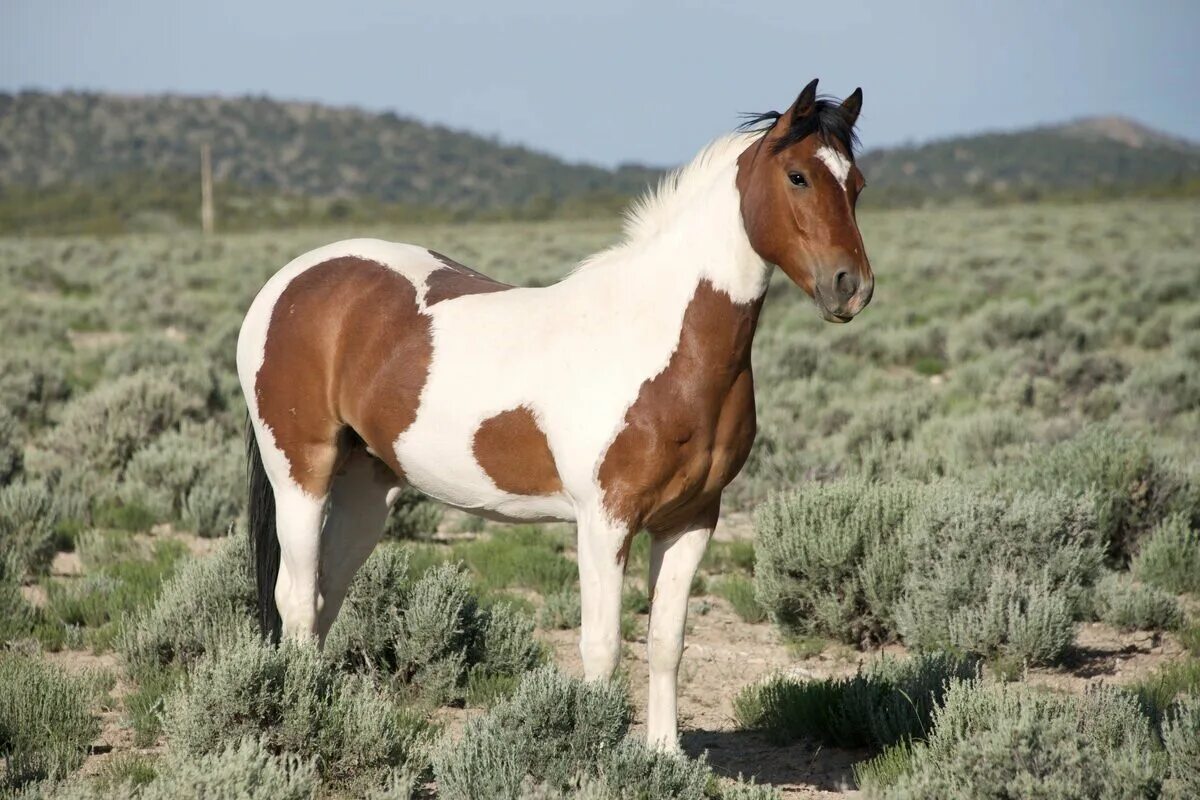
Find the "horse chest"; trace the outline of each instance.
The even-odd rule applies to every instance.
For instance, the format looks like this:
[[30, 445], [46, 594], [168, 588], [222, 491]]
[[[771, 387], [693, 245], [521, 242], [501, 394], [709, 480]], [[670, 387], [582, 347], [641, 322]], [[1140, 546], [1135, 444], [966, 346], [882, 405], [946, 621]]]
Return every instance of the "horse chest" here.
[[753, 386], [750, 364], [750, 347], [759, 308], [758, 303], [740, 305], [702, 283], [687, 311], [679, 344], [666, 369], [642, 386], [637, 399], [627, 412], [624, 426], [603, 457], [598, 475], [604, 505], [611, 517], [635, 529], [644, 526], [654, 530], [668, 530], [688, 523], [704, 509], [714, 505], [725, 485], [738, 473], [747, 456], [755, 434]]

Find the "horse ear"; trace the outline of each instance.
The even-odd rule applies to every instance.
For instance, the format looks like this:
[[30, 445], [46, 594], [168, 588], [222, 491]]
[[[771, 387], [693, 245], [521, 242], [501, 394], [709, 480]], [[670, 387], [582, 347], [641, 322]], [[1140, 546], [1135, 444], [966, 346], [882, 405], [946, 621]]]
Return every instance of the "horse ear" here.
[[810, 113], [816, 101], [818, 79], [813, 79], [810, 83], [806, 85], [799, 95], [794, 103], [784, 116], [789, 122], [803, 117]]
[[860, 113], [862, 104], [863, 96], [861, 87], [856, 89], [841, 103], [841, 108], [846, 119], [851, 127], [855, 124]]

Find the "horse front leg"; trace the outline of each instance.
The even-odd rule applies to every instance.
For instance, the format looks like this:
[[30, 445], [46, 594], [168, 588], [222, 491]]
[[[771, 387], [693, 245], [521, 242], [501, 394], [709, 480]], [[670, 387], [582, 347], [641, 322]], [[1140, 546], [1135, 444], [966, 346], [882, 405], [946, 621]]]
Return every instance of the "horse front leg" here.
[[651, 746], [666, 750], [678, 750], [677, 711], [677, 678], [683, 650], [685, 626], [691, 583], [711, 537], [719, 508], [719, 499], [711, 509], [694, 522], [673, 535], [655, 537], [651, 544], [650, 577], [651, 604], [648, 639], [649, 687], [647, 718], [647, 741]]
[[602, 512], [597, 511], [579, 515], [577, 545], [581, 603], [581, 628], [580, 649], [586, 680], [604, 680], [612, 676], [619, 662], [621, 597], [625, 563], [624, 544], [630, 532], [624, 527], [611, 523]]

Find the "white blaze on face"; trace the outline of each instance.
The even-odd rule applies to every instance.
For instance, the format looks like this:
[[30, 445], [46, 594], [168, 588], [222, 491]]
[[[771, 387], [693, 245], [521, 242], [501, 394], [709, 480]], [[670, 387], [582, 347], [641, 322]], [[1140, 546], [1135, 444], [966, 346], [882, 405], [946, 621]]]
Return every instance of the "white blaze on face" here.
[[825, 164], [840, 185], [846, 188], [846, 183], [852, 163], [845, 156], [834, 149], [826, 146], [818, 149], [815, 155]]

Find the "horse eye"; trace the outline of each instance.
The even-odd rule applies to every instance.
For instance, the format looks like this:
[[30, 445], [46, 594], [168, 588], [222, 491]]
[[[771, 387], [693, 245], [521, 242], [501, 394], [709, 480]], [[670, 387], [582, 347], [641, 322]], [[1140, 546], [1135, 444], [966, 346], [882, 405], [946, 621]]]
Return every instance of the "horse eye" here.
[[803, 174], [796, 172], [790, 172], [788, 176], [791, 183], [796, 186], [809, 186]]

